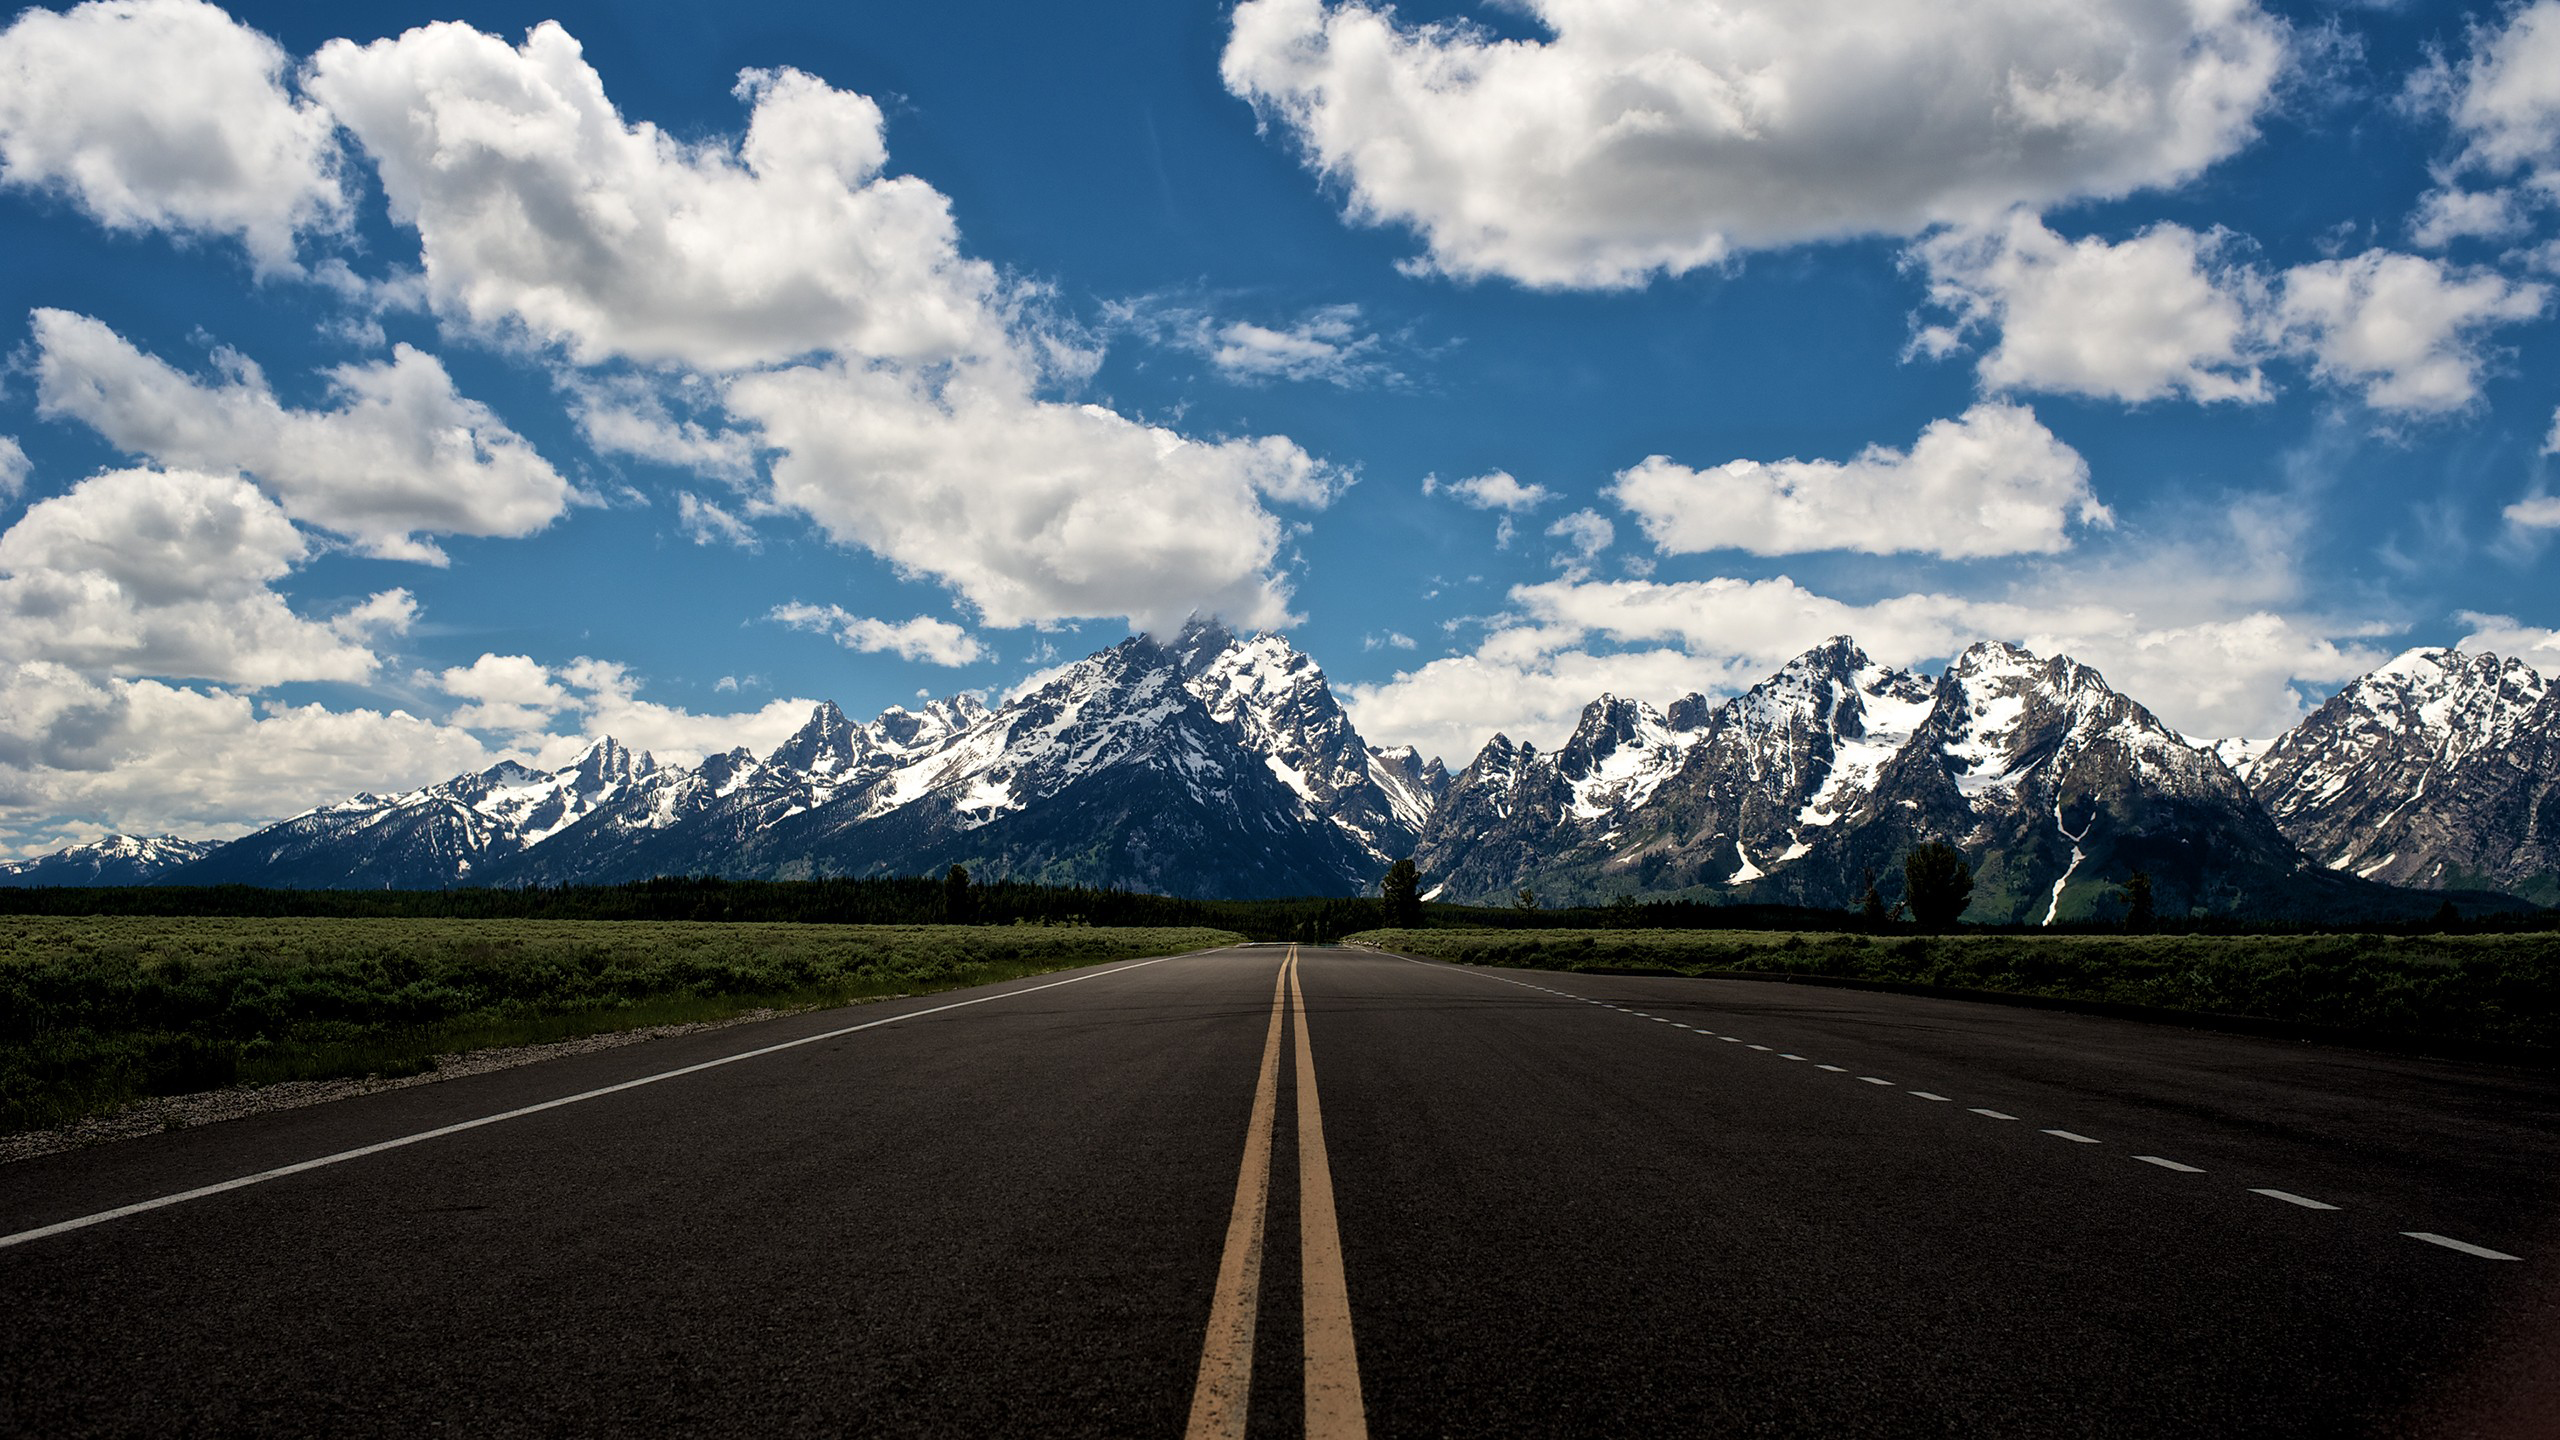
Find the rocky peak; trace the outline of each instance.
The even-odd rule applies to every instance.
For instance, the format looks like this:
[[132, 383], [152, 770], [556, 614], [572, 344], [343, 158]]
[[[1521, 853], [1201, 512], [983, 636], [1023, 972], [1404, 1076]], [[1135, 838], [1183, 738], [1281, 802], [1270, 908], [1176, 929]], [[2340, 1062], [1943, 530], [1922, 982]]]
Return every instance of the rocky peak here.
[[775, 766], [810, 775], [828, 775], [851, 769], [869, 747], [867, 736], [850, 722], [834, 701], [823, 701], [814, 708], [808, 721], [773, 751], [768, 760]]
[[567, 769], [574, 778], [575, 787], [581, 794], [592, 794], [645, 777], [656, 769], [654, 759], [645, 753], [636, 756], [615, 737], [605, 735], [593, 742]]
[[1167, 646], [1186, 682], [1200, 675], [1236, 646], [1237, 638], [1232, 630], [1216, 617], [1194, 614]]
[[2325, 867], [2393, 884], [2427, 886], [2490, 885], [2548, 903], [2560, 897], [2560, 693], [2534, 667], [2489, 653], [2414, 648], [2345, 687], [2262, 753], [2248, 771], [2249, 787], [2287, 836]]

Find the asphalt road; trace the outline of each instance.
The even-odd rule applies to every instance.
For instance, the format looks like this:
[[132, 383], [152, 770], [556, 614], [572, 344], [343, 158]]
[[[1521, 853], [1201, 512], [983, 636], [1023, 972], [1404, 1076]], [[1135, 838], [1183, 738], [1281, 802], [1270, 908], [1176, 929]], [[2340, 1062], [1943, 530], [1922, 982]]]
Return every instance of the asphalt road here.
[[[2560, 1077], [2050, 1012], [1769, 984], [1473, 970], [1346, 950], [1303, 952], [1303, 1018], [1289, 1015], [1283, 947], [1248, 947], [739, 1027], [0, 1166], [0, 1432], [15, 1435], [763, 1434], [1184, 1435], [1219, 1344], [1250, 1357], [1237, 1419], [1256, 1437], [1306, 1433], [1306, 1395], [1350, 1381], [1370, 1433], [1401, 1435], [2560, 1435]], [[766, 1053], [32, 1239], [43, 1227], [760, 1050]], [[1249, 1271], [1244, 1339], [1212, 1310]], [[1348, 1322], [1319, 1274], [1332, 1248]]]

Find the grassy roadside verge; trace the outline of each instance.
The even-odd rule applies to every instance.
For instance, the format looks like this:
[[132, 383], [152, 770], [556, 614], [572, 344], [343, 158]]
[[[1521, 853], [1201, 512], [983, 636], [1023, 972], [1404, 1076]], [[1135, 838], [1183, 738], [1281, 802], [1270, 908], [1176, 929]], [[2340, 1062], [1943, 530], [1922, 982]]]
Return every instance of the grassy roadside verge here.
[[964, 987], [1098, 962], [1211, 948], [1239, 937], [1203, 928], [868, 926], [513, 920], [11, 917], [0, 919], [0, 1133], [63, 1123], [150, 1096], [281, 1081], [421, 1073], [441, 1054], [717, 1018], [765, 1007], [799, 1008]]
[[1374, 930], [1352, 938], [1388, 950], [1473, 964], [1552, 969], [1642, 968], [1694, 975], [1739, 971], [1784, 973], [2125, 1005], [2320, 1026], [2382, 1037], [2560, 1050], [2560, 937], [2545, 935], [2032, 936], [2008, 934], [1933, 936], [1806, 935], [1731, 931], [1514, 931]]

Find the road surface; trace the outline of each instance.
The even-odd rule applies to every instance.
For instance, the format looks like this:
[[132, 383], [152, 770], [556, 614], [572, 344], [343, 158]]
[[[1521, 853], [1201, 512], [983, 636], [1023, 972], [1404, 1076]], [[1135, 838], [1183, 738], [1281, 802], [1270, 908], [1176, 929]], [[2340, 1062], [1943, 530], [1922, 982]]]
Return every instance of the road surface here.
[[2054, 1012], [1782, 985], [1471, 969], [1353, 950], [1255, 946], [1074, 972], [683, 1037], [0, 1166], [0, 1432], [16, 1435], [818, 1434], [951, 1435], [2560, 1435], [2560, 1081], [2546, 1073], [2399, 1057]]

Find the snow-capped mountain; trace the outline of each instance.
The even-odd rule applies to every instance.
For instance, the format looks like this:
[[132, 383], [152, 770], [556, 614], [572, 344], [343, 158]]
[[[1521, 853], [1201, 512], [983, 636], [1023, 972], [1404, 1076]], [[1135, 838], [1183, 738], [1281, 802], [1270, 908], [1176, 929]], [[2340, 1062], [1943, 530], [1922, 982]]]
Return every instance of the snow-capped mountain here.
[[1384, 752], [1369, 747], [1356, 732], [1317, 664], [1277, 635], [1261, 634], [1241, 641], [1215, 622], [1193, 621], [1173, 643], [1187, 689], [1315, 813], [1349, 834], [1379, 868], [1410, 853], [1448, 781], [1437, 761], [1424, 765], [1410, 748]]
[[0, 863], [0, 887], [141, 885], [154, 883], [162, 874], [197, 859], [217, 848], [218, 842], [191, 841], [172, 836], [133, 836], [116, 834], [61, 849], [33, 859]]
[[[1900, 857], [1921, 841], [1953, 842], [1976, 859], [1975, 919], [2030, 922], [2079, 917], [2106, 904], [2131, 868], [2152, 872], [2164, 909], [2249, 905], [2259, 888], [2300, 868], [2298, 859], [2228, 769], [2076, 662], [1991, 643], [1970, 648], [1936, 681], [1876, 664], [1848, 637], [1838, 637], [1791, 662], [1774, 677], [1710, 710], [1692, 698], [1661, 717], [1621, 700], [1595, 702], [1567, 750], [1545, 758], [1498, 740], [1459, 778], [1424, 842], [1423, 869], [1455, 898], [1496, 899], [1521, 883], [1561, 900], [1679, 889], [1727, 898], [1833, 907], [1857, 903], [1872, 872], [1886, 896], [1898, 892]], [[1590, 765], [1565, 758], [1613, 742], [1636, 752]]]
[[1576, 893], [1570, 877], [1593, 867], [1630, 818], [1641, 813], [1658, 790], [1676, 775], [1703, 732], [1698, 724], [1705, 702], [1692, 695], [1666, 713], [1642, 702], [1606, 695], [1586, 706], [1574, 733], [1563, 747], [1548, 755], [1498, 734], [1452, 782], [1427, 828], [1415, 857], [1432, 890], [1448, 898], [1502, 899], [1522, 885], [1555, 899]]
[[515, 856], [568, 831], [594, 812], [665, 786], [676, 777], [607, 736], [592, 743], [566, 768], [545, 773], [512, 761], [403, 794], [384, 796], [366, 793], [298, 815], [227, 845], [166, 875], [175, 884], [239, 883], [306, 888], [426, 888], [488, 882]]
[[[2215, 752], [2194, 745], [2086, 666], [2066, 657], [2041, 658], [2011, 645], [1984, 642], [1963, 652], [1940, 679], [1932, 713], [1889, 767], [1872, 807], [1876, 816], [1926, 817], [1927, 834], [1905, 820], [1912, 839], [1945, 839], [1972, 855], [1976, 873], [1972, 918], [2033, 923], [2103, 914], [2132, 870], [2149, 874], [2162, 913], [2234, 913], [2281, 909], [2296, 902], [2303, 862]], [[1908, 845], [1894, 846], [1888, 860], [1873, 844], [1897, 826], [1861, 826], [1858, 865], [1890, 866]]]
[[[1598, 899], [1620, 893], [1697, 889], [1741, 893], [1808, 854], [1809, 844], [1871, 793], [1880, 767], [1906, 743], [1934, 701], [1928, 681], [1873, 663], [1848, 637], [1837, 637], [1784, 666], [1775, 676], [1717, 706], [1694, 694], [1661, 711], [1610, 696], [1587, 707], [1574, 737], [1551, 757], [1498, 738], [1452, 787], [1453, 807], [1436, 816], [1420, 857], [1427, 875], [1447, 880], [1450, 895], [1497, 897], [1522, 884], [1553, 900]], [[1473, 814], [1453, 808], [1463, 793]]]
[[958, 862], [985, 874], [1207, 894], [1344, 893], [1364, 888], [1411, 844], [1446, 777], [1408, 752], [1374, 752], [1359, 739], [1314, 663], [1272, 635], [1241, 640], [1214, 624], [1194, 623], [1169, 647], [1142, 636], [1059, 669], [996, 709], [967, 695], [855, 724], [830, 702], [767, 756], [735, 749], [690, 768], [661, 764], [605, 739], [557, 774], [510, 763], [396, 796], [357, 795], [267, 828], [174, 875], [178, 882], [322, 886], [612, 883], [663, 874], [799, 877], [927, 871]]
[[2127, 875], [2146, 871], [2163, 914], [2424, 913], [2429, 906], [2376, 882], [2560, 898], [2560, 690], [2517, 661], [2416, 650], [2351, 686], [2280, 740], [2193, 745], [2085, 665], [1992, 642], [1971, 647], [1936, 678], [1881, 665], [1839, 636], [1720, 704], [1692, 694], [1664, 708], [1603, 695], [1552, 754], [1497, 736], [1453, 779], [1437, 760], [1364, 742], [1316, 664], [1283, 639], [1196, 621], [1167, 643], [1141, 636], [1038, 676], [998, 706], [964, 695], [856, 723], [830, 702], [768, 755], [737, 749], [681, 767], [600, 739], [556, 772], [511, 761], [399, 795], [354, 795], [222, 846], [117, 838], [0, 868], [0, 884], [207, 883], [358, 887], [612, 883], [675, 873], [780, 878], [929, 872], [957, 862], [979, 874], [1225, 896], [1361, 893], [1406, 852], [1442, 899], [1506, 902], [1523, 885], [1551, 904], [1647, 894], [1834, 907], [1856, 905], [1872, 875], [1886, 900], [1899, 894], [1901, 857], [1924, 840], [1957, 844], [1976, 866], [1973, 919], [2034, 923], [2110, 914]]
[[2434, 888], [2496, 888], [2548, 904], [2560, 901], [2560, 689], [2522, 661], [2444, 649], [2414, 649], [2347, 686], [2256, 758], [2247, 775], [2252, 789], [2285, 834], [2322, 866], [2390, 884]]

